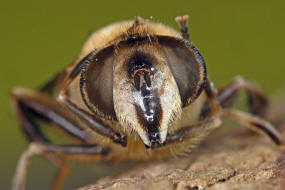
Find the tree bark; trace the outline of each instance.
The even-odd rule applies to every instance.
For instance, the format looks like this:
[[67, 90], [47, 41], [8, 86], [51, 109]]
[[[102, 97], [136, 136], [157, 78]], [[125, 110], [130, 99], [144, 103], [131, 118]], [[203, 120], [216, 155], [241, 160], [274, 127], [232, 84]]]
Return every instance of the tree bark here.
[[[236, 189], [259, 190], [280, 190], [285, 189], [285, 153], [270, 143], [268, 139], [262, 136], [254, 134], [245, 128], [231, 122], [226, 122], [223, 127], [212, 134], [199, 146], [191, 153], [187, 156], [182, 158], [180, 157], [164, 161], [141, 164], [129, 171], [123, 173], [115, 177], [108, 177], [101, 179], [94, 184], [80, 188], [80, 190], [132, 190], [136, 189], [141, 190], [195, 190], [199, 189], [212, 190], [232, 190]], [[269, 117], [278, 127], [285, 139], [285, 125], [280, 124], [285, 122], [285, 98], [284, 100], [275, 102], [269, 112]]]

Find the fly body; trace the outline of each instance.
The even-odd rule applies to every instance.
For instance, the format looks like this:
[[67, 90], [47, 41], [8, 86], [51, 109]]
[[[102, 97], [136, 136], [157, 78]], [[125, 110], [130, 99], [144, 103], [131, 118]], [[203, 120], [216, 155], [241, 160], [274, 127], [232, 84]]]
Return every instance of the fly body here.
[[[241, 77], [237, 77], [225, 87], [217, 89], [213, 88], [207, 74], [205, 63], [200, 53], [189, 38], [188, 29], [188, 15], [175, 18], [180, 27], [180, 32], [160, 23], [153, 22], [137, 17], [131, 21], [125, 21], [112, 24], [93, 33], [85, 43], [78, 57], [72, 64], [49, 81], [37, 91], [30, 90], [23, 88], [15, 88], [10, 92], [13, 106], [21, 128], [30, 144], [20, 159], [15, 176], [13, 190], [24, 188], [28, 160], [33, 155], [42, 155], [61, 167], [58, 177], [54, 184], [53, 189], [59, 189], [66, 174], [65, 169], [70, 159], [88, 158], [95, 161], [106, 160], [148, 160], [168, 157], [173, 155], [188, 152], [214, 129], [220, 126], [222, 118], [228, 116], [235, 118], [255, 131], [259, 131], [270, 139], [278, 146], [283, 147], [279, 134], [271, 124], [263, 119], [265, 115], [268, 102], [263, 93], [257, 86]], [[57, 129], [61, 130], [67, 136], [74, 140], [73, 144], [56, 144], [47, 139], [35, 119], [43, 121]], [[248, 93], [250, 113], [246, 113], [232, 109], [232, 103], [242, 89]]]

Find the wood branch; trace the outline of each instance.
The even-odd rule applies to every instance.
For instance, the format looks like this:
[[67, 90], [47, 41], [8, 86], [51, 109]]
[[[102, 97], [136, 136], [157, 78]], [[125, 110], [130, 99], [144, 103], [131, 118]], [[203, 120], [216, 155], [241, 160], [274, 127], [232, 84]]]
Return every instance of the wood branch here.
[[[230, 128], [231, 123], [227, 123], [220, 129], [213, 134], [202, 144], [186, 157], [173, 159], [164, 161], [141, 164], [130, 171], [125, 172], [115, 177], [107, 177], [102, 179], [91, 185], [80, 188], [80, 190], [132, 190], [136, 189], [143, 190], [195, 190], [199, 189], [212, 190], [232, 190], [236, 189], [259, 190], [280, 190], [285, 188], [285, 153], [283, 153], [276, 147], [269, 142], [269, 140], [262, 136], [255, 134], [242, 127], [236, 125]], [[281, 125], [277, 129], [281, 131], [285, 141], [285, 125], [279, 124], [285, 122], [285, 100], [281, 102], [277, 101], [269, 113], [270, 118], [273, 118], [274, 124]]]

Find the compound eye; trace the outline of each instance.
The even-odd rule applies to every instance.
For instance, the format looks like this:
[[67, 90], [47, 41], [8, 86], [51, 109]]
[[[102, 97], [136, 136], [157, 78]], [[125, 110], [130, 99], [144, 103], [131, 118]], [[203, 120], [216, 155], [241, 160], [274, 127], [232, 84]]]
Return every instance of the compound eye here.
[[177, 84], [183, 106], [184, 107], [188, 105], [199, 95], [201, 87], [203, 83], [206, 76], [206, 71], [204, 63], [202, 58], [197, 49], [188, 42], [181, 39], [171, 37], [163, 36], [158, 36], [158, 40], [167, 62], [169, 66]]
[[100, 51], [90, 58], [85, 66], [85, 68], [81, 74], [81, 93], [84, 101], [88, 108], [96, 114], [107, 119], [116, 119], [116, 115], [114, 110], [113, 99], [113, 46], [104, 49]]

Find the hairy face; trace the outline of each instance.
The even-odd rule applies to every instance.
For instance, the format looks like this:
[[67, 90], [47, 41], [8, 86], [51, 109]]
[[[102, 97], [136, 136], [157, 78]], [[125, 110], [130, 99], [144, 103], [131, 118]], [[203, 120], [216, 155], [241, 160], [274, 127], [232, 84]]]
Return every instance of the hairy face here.
[[164, 143], [166, 139], [168, 127], [171, 123], [173, 119], [181, 114], [181, 102], [178, 89], [175, 81], [160, 49], [151, 43], [143, 43], [138, 46], [134, 46], [130, 48], [119, 47], [118, 52], [114, 61], [114, 86], [113, 90], [114, 106], [117, 117], [121, 124], [126, 127], [138, 133], [139, 136], [147, 147], [152, 147]]

